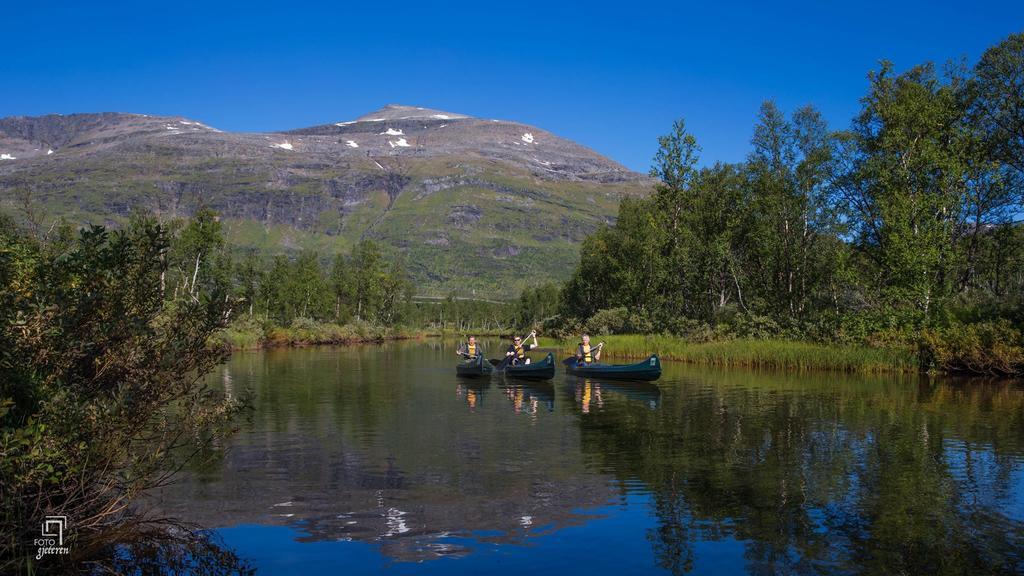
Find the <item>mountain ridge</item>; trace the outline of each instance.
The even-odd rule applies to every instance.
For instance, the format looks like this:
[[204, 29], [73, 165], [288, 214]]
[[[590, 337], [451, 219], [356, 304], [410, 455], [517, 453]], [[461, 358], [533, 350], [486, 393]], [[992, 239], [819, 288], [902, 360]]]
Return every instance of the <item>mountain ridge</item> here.
[[139, 208], [170, 218], [186, 216], [203, 206], [221, 213], [233, 244], [265, 252], [314, 249], [326, 254], [347, 250], [360, 239], [372, 238], [406, 259], [424, 294], [488, 290], [507, 296], [533, 280], [562, 279], [576, 258], [579, 241], [598, 226], [613, 220], [620, 200], [647, 194], [651, 181], [586, 147], [534, 126], [394, 103], [351, 120], [273, 132], [226, 132], [187, 117], [121, 113], [92, 113], [0, 118], [0, 205], [12, 210], [16, 194], [28, 192], [52, 214], [77, 223], [96, 222], [117, 225]]

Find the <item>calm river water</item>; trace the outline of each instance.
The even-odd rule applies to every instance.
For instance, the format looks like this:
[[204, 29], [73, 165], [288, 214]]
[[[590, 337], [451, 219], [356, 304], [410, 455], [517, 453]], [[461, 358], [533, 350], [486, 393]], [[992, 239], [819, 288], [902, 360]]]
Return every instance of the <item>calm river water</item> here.
[[455, 377], [454, 342], [431, 341], [342, 348], [319, 348], [236, 354], [214, 377], [235, 395], [251, 389], [255, 407], [219, 454], [156, 495], [166, 512], [213, 529], [261, 574], [323, 573], [464, 574], [952, 574], [1021, 573], [1024, 569], [1024, 387], [1007, 384], [937, 381], [914, 377], [863, 378], [829, 374], [791, 374], [701, 369], [667, 362], [657, 384], [590, 381], [558, 373], [552, 382], [468, 381]]

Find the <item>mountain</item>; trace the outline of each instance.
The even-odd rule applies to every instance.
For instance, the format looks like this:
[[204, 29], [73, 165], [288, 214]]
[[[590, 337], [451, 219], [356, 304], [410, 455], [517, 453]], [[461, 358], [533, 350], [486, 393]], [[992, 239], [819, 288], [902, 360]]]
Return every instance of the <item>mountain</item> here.
[[147, 209], [167, 218], [186, 216], [203, 206], [220, 212], [231, 243], [267, 252], [315, 249], [324, 255], [347, 250], [363, 237], [378, 240], [388, 251], [403, 254], [422, 294], [512, 296], [529, 283], [566, 277], [577, 258], [578, 243], [597, 226], [613, 219], [621, 199], [648, 194], [650, 180], [583, 146], [529, 125], [409, 106], [390, 105], [357, 119], [280, 132], [258, 133], [225, 132], [189, 118], [109, 113], [0, 118], [0, 209], [15, 210], [26, 192], [50, 214], [78, 223], [121, 224], [134, 209]]

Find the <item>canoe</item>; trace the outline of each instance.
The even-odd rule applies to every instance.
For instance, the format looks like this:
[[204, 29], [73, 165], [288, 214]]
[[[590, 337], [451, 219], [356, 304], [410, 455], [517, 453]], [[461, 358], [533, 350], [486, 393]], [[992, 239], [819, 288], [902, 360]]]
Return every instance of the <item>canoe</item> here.
[[456, 367], [457, 376], [471, 378], [476, 378], [490, 376], [493, 371], [493, 367], [481, 354], [474, 358], [458, 364]]
[[612, 364], [592, 363], [588, 365], [579, 365], [569, 359], [565, 361], [567, 372], [575, 376], [608, 379], [653, 381], [661, 377], [661, 368], [660, 361], [657, 355], [653, 355], [641, 362], [633, 364]]
[[553, 353], [548, 353], [543, 360], [529, 364], [511, 365], [504, 367], [504, 373], [506, 376], [520, 379], [533, 380], [544, 380], [553, 379], [555, 372], [555, 362]]

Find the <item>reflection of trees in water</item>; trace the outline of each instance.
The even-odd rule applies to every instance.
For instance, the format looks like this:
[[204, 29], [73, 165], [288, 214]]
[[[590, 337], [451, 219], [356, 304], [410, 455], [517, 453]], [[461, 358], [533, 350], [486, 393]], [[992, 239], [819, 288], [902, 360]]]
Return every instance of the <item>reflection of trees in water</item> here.
[[950, 384], [877, 383], [850, 379], [829, 383], [826, 379], [741, 376], [749, 382], [736, 382], [724, 375], [660, 387], [665, 391], [659, 411], [627, 396], [605, 393], [602, 410], [587, 409], [585, 384], [571, 391], [578, 411], [584, 452], [597, 456], [602, 470], [614, 469], [621, 479], [639, 478], [650, 491], [658, 526], [648, 534], [659, 565], [677, 575], [694, 569], [694, 541], [732, 538], [743, 542], [749, 571], [756, 573], [1007, 574], [1024, 570], [1022, 519], [1005, 516], [1007, 503], [1019, 505], [1024, 496], [1012, 493], [1011, 472], [1022, 461], [1024, 391], [1007, 386], [976, 386], [965, 388]]
[[671, 480], [666, 492], [653, 494], [655, 514], [659, 521], [658, 527], [648, 532], [647, 539], [651, 541], [656, 563], [659, 567], [668, 570], [673, 574], [682, 574], [693, 570], [695, 556], [690, 535], [691, 525], [689, 513], [683, 498], [679, 494], [675, 485], [675, 479]]
[[[460, 380], [451, 372], [451, 348], [409, 347], [391, 359], [387, 348], [294, 350], [236, 357], [229, 366], [234, 389], [255, 388], [257, 407], [219, 461], [184, 476], [181, 482], [156, 494], [166, 511], [208, 527], [277, 523], [295, 528], [305, 541], [353, 540], [378, 544], [382, 553], [401, 560], [414, 561], [467, 554], [465, 538], [480, 542], [485, 532], [493, 542], [521, 542], [545, 530], [581, 524], [590, 519], [578, 510], [604, 505], [612, 498], [607, 476], [589, 473], [576, 448], [579, 432], [559, 418], [544, 418], [543, 401], [538, 400], [536, 417], [529, 426], [506, 407], [490, 379]], [[445, 362], [444, 381], [425, 383], [416, 381], [433, 361]], [[530, 398], [544, 396], [544, 386], [522, 385], [524, 411], [532, 406]], [[545, 394], [554, 402], [550, 384]]]
[[132, 541], [119, 544], [109, 551], [110, 563], [106, 570], [94, 569], [83, 573], [98, 573], [127, 574], [168, 575], [187, 574], [193, 576], [255, 575], [255, 569], [242, 560], [232, 551], [228, 549], [216, 538], [199, 530], [197, 526], [181, 526], [169, 538], [167, 532], [154, 531], [155, 525], [149, 528], [142, 526], [132, 536]]

